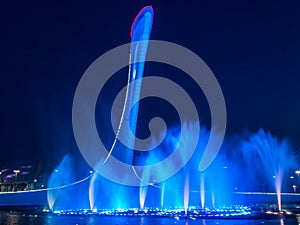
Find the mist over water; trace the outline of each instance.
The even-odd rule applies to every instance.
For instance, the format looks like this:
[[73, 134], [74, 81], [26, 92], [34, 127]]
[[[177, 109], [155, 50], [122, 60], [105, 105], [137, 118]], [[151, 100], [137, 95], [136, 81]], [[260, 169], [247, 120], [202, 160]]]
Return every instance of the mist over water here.
[[[52, 173], [48, 183], [48, 197], [49, 207], [52, 211], [66, 209], [86, 209], [97, 210], [101, 209], [156, 208], [184, 208], [187, 214], [188, 207], [195, 206], [200, 208], [211, 207], [220, 207], [237, 203], [233, 193], [241, 191], [277, 192], [278, 209], [281, 210], [280, 191], [292, 192], [291, 188], [287, 178], [299, 165], [293, 154], [293, 145], [286, 139], [280, 139], [261, 129], [256, 133], [251, 133], [246, 136], [242, 135], [233, 141], [227, 137], [217, 157], [207, 170], [203, 172], [199, 172], [199, 164], [211, 132], [202, 125], [200, 133], [200, 140], [192, 157], [184, 167], [173, 176], [163, 182], [157, 183], [149, 180], [148, 169], [140, 175], [141, 187], [131, 187], [115, 183], [104, 178], [94, 172], [89, 179], [74, 185], [69, 185], [78, 180], [79, 167], [72, 167], [72, 159], [68, 154]], [[166, 140], [154, 151], [142, 152], [134, 159], [141, 165], [151, 165], [159, 160], [166, 158], [178, 144], [178, 127], [172, 127], [167, 133]], [[183, 141], [187, 143], [184, 147], [188, 148], [189, 138], [197, 138], [193, 136], [194, 123], [185, 123], [186, 132], [182, 135]], [[167, 170], [174, 166], [171, 161]], [[68, 188], [54, 188], [68, 185]], [[155, 171], [163, 174], [165, 171]], [[239, 200], [239, 204], [244, 203]]]
[[[257, 178], [261, 177], [265, 177], [268, 181], [266, 184], [268, 189], [271, 191], [275, 190], [277, 194], [277, 199], [278, 203], [279, 211], [281, 211], [281, 193], [283, 186], [283, 179], [289, 176], [288, 172], [291, 172], [293, 168], [295, 169], [297, 165], [295, 158], [292, 152], [293, 148], [290, 142], [286, 139], [281, 140], [271, 135], [271, 133], [267, 132], [262, 129], [259, 129], [258, 133], [249, 135], [248, 139], [244, 141], [243, 140], [241, 149], [246, 160], [248, 169], [252, 171], [252, 175], [256, 176]], [[284, 187], [285, 191], [287, 189]]]
[[49, 209], [53, 211], [55, 210], [70, 209], [78, 209], [89, 208], [89, 203], [88, 194], [89, 190], [87, 185], [88, 181], [80, 182], [76, 182], [79, 180], [79, 176], [81, 173], [80, 168], [73, 164], [75, 160], [68, 154], [64, 156], [64, 157], [60, 164], [54, 169], [49, 178], [47, 188], [48, 186], [47, 196]]

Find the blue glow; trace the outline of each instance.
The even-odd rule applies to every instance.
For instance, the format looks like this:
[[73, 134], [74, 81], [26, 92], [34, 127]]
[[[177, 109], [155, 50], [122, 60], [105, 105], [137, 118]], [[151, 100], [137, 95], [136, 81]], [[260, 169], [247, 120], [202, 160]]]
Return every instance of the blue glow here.
[[[131, 74], [130, 78], [131, 77], [130, 81], [134, 80], [135, 79], [141, 78], [143, 74], [146, 55], [148, 45], [148, 41], [150, 37], [152, 27], [152, 23], [154, 14], [153, 9], [152, 7], [144, 7], [138, 14], [133, 23], [131, 29], [131, 47], [130, 51], [132, 67]], [[137, 63], [138, 59], [139, 60], [143, 61], [141, 63]], [[134, 43], [139, 41], [143, 41], [138, 44]]]
[[[115, 152], [119, 149], [114, 150], [118, 139], [118, 134], [121, 128], [124, 121], [128, 120], [130, 128], [134, 137], [135, 136], [138, 116], [139, 103], [135, 104], [131, 109], [132, 102], [135, 102], [140, 99], [140, 94], [142, 82], [141, 78], [143, 76], [145, 60], [151, 31], [152, 27], [153, 17], [153, 7], [147, 6], [142, 9], [135, 18], [131, 27], [130, 35], [131, 37], [131, 44], [130, 49], [129, 64], [128, 81], [126, 95], [122, 113], [117, 133], [108, 155], [104, 162], [106, 162], [112, 153], [113, 149]], [[126, 163], [132, 165], [134, 164], [134, 147], [121, 152], [118, 156]], [[134, 146], [134, 139], [128, 135], [127, 139], [130, 146]], [[135, 85], [129, 88], [129, 82], [136, 81]]]
[[[206, 170], [204, 174], [199, 172], [197, 168], [209, 136], [209, 131], [202, 127], [200, 138], [200, 142], [192, 158], [183, 169], [166, 181], [146, 186], [136, 187], [130, 187], [117, 184], [107, 180], [99, 176], [95, 173], [86, 172], [91, 178], [79, 183], [73, 183], [76, 181], [75, 170], [72, 166], [73, 163], [70, 157], [66, 156], [60, 165], [53, 172], [49, 180], [48, 188], [50, 187], [48, 195], [50, 209], [54, 211], [72, 211], [72, 213], [85, 213], [81, 210], [87, 210], [87, 213], [98, 213], [106, 214], [110, 212], [115, 215], [145, 214], [144, 209], [148, 213], [177, 216], [181, 217], [181, 212], [185, 215], [196, 217], [228, 217], [236, 215], [241, 215], [237, 212], [219, 211], [224, 208], [228, 209], [230, 205], [239, 205], [239, 207], [249, 206], [255, 203], [267, 203], [274, 204], [276, 201], [276, 193], [264, 192], [251, 192], [251, 187], [248, 183], [244, 184], [245, 180], [244, 173], [249, 177], [248, 169], [252, 177], [250, 181], [264, 174], [269, 178], [269, 186], [274, 188], [273, 168], [284, 168], [284, 175], [293, 163], [289, 159], [291, 155], [288, 142], [284, 141], [280, 141], [268, 134], [261, 131], [256, 134], [250, 135], [248, 140], [242, 142], [242, 148], [240, 152], [246, 152], [244, 157], [247, 163], [243, 170], [234, 168], [235, 164], [221, 153], [210, 167]], [[177, 144], [177, 130], [176, 127], [166, 136], [168, 144], [161, 148], [174, 148]], [[269, 157], [269, 168], [262, 170], [258, 162], [259, 160], [254, 153], [259, 149], [265, 153], [259, 153]], [[300, 199], [300, 196], [293, 193], [285, 193], [281, 195], [285, 202], [292, 202]], [[181, 137], [187, 142], [192, 138], [193, 126], [189, 125], [189, 131]], [[149, 154], [147, 160], [152, 161], [156, 161], [157, 155]], [[241, 189], [246, 190], [242, 185], [246, 185], [249, 192], [237, 191]], [[252, 156], [257, 160], [258, 166], [254, 166]], [[143, 173], [143, 179], [148, 179], [147, 173]], [[282, 157], [286, 160], [275, 160], [278, 156]], [[187, 185], [187, 176], [189, 176], [189, 185]], [[251, 212], [248, 209], [243, 214]], [[137, 213], [131, 212], [133, 208]], [[237, 159], [241, 161], [243, 157]], [[213, 213], [215, 211], [220, 213]]]
[[[105, 210], [99, 210], [95, 211], [85, 209], [77, 210], [60, 210], [54, 211], [55, 214], [70, 215], [90, 215], [113, 216], [143, 216], [141, 217], [149, 216], [168, 217], [173, 218], [177, 220], [182, 219], [186, 219], [188, 218], [194, 220], [198, 219], [211, 218], [251, 218], [251, 216], [256, 216], [258, 215], [251, 212], [251, 208], [243, 206], [235, 205], [231, 206], [219, 208], [207, 208], [203, 210], [197, 208], [193, 208], [186, 212], [184, 209], [166, 209], [162, 210], [157, 208], [150, 208], [141, 210], [136, 208], [125, 209]], [[271, 213], [261, 213], [261, 217], [269, 215]]]
[[52, 173], [49, 178], [47, 188], [48, 186], [47, 193], [48, 205], [50, 210], [73, 209], [77, 209], [83, 207], [89, 208], [88, 193], [88, 186], [90, 176], [83, 179], [79, 179], [75, 175], [76, 173], [74, 172], [76, 167], [73, 164], [72, 158], [67, 154], [62, 161]]
[[[140, 187], [129, 187], [114, 183], [105, 179], [92, 171], [87, 171], [88, 177], [77, 183], [76, 170], [70, 157], [66, 156], [61, 163], [51, 174], [48, 184], [48, 198], [49, 208], [56, 214], [92, 214], [122, 216], [165, 216], [177, 219], [188, 217], [192, 219], [203, 218], [220, 218], [248, 216], [252, 214], [250, 205], [258, 203], [273, 203], [280, 197], [278, 210], [280, 211], [281, 196], [294, 198], [295, 196], [281, 195], [283, 179], [287, 172], [294, 164], [291, 159], [291, 147], [287, 141], [280, 141], [268, 133], [261, 130], [256, 134], [249, 135], [248, 140], [240, 139], [238, 145], [232, 146], [225, 142], [218, 156], [208, 169], [200, 173], [199, 169], [199, 163], [207, 144], [211, 131], [201, 126], [200, 141], [191, 159], [177, 174], [161, 183], [149, 183], [149, 176], [146, 172], [141, 175], [142, 179], [147, 185], [142, 182]], [[128, 82], [137, 81], [136, 85], [128, 91], [128, 102], [133, 101], [140, 98], [140, 93], [149, 37], [152, 29], [153, 13], [152, 7], [145, 7], [139, 13], [132, 24], [131, 33], [130, 65]], [[146, 155], [134, 157], [133, 151], [126, 151], [124, 161], [131, 165], [136, 161], [140, 161], [146, 165], [151, 165], [165, 158], [178, 144], [179, 128], [176, 126], [168, 128], [165, 142], [154, 151], [150, 151]], [[277, 194], [249, 192], [242, 191], [252, 191], [253, 183], [263, 174], [268, 177], [269, 181], [266, 185], [274, 186], [274, 175]], [[181, 138], [183, 142], [188, 143], [194, 138], [195, 124], [186, 122], [179, 125], [185, 128]], [[130, 115], [129, 120], [133, 134], [135, 134], [139, 106], [137, 103], [130, 113], [126, 110], [126, 116]], [[171, 162], [165, 170], [155, 172], [164, 174], [167, 170], [176, 167], [176, 162]], [[230, 154], [234, 155], [238, 153], [238, 149], [240, 154], [236, 162], [232, 161]], [[251, 184], [245, 184], [245, 175], [247, 171], [247, 178], [251, 177]], [[265, 168], [257, 164], [259, 157]], [[185, 159], [184, 150], [180, 159]], [[226, 150], [224, 155], [222, 151]]]
[[[142, 83], [142, 79], [144, 71], [144, 68], [147, 50], [152, 27], [153, 16], [154, 16], [153, 8], [148, 6], [149, 7], [145, 7], [139, 12], [134, 21], [131, 28], [131, 40], [130, 57], [129, 80], [131, 82], [134, 80], [136, 80], [134, 87], [128, 90], [128, 102], [132, 101], [133, 102], [140, 98], [140, 94]], [[131, 109], [129, 119], [130, 127], [134, 135], [136, 134], [136, 130], [137, 122], [138, 117], [139, 103], [138, 103]], [[134, 164], [133, 153], [128, 157], [129, 159], [128, 163]], [[131, 141], [134, 142], [134, 140]], [[131, 144], [134, 145], [134, 143]]]
[[[260, 129], [257, 134], [254, 134], [250, 136], [248, 141], [243, 142], [242, 147], [243, 152], [248, 162], [255, 160], [261, 163], [262, 167], [259, 171], [260, 173], [263, 171], [269, 181], [270, 185], [275, 187], [277, 197], [278, 207], [279, 211], [281, 211], [281, 197], [283, 178], [284, 176], [288, 177], [288, 172], [292, 167], [296, 165], [295, 159], [291, 153], [292, 146], [287, 139], [279, 140], [278, 138], [274, 137], [268, 132], [266, 132], [262, 129]], [[253, 168], [253, 173], [255, 173], [254, 170], [257, 168]], [[272, 187], [270, 190], [274, 190]]]

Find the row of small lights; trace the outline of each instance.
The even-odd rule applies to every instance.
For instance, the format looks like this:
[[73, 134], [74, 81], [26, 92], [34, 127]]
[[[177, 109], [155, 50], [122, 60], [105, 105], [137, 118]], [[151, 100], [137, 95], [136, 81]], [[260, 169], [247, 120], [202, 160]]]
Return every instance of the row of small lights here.
[[[181, 214], [184, 213], [184, 209], [180, 208], [181, 209], [161, 209], [157, 208], [153, 209], [139, 209], [133, 208], [135, 209], [131, 209], [103, 210], [98, 211], [97, 209], [91, 210], [83, 209], [85, 210], [57, 210], [53, 212], [56, 214], [76, 215], [89, 214], [107, 215], [122, 216], [137, 215], [144, 216], [142, 215], [161, 216], [174, 216], [175, 219], [179, 219]], [[204, 216], [213, 217], [221, 217], [236, 216], [251, 215], [251, 208], [244, 206], [236, 206], [228, 208], [224, 207], [220, 209], [211, 209], [207, 208], [199, 211], [190, 207], [189, 214], [189, 218], [194, 219], [199, 218]]]

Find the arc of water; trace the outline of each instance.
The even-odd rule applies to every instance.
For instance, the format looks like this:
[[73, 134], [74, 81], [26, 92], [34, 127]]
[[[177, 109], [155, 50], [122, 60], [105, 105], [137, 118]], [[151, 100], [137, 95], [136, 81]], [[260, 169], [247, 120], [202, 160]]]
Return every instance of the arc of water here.
[[47, 198], [49, 209], [52, 210], [56, 201], [57, 194], [56, 191], [62, 189], [75, 185], [76, 185], [85, 181], [89, 180], [93, 175], [94, 174], [90, 174], [90, 175], [80, 180], [74, 182], [70, 184], [62, 185], [62, 186], [47, 188], [43, 189], [31, 190], [31, 192], [38, 191], [47, 191]]

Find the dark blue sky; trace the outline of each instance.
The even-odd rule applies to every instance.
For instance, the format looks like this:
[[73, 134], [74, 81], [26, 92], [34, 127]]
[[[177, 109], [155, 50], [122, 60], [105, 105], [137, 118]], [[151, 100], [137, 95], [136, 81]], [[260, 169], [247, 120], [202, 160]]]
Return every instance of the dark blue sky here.
[[[153, 5], [155, 12], [153, 28], [151, 38], [175, 42], [188, 48], [198, 54], [210, 67], [215, 74], [223, 90], [228, 112], [228, 134], [238, 134], [246, 129], [254, 132], [263, 127], [279, 137], [290, 137], [298, 147], [300, 143], [300, 105], [299, 101], [300, 93], [300, 5], [291, 1], [242, 1], [217, 3], [210, 1], [197, 1], [193, 3], [186, 1], [142, 1], [124, 0], [118, 1], [73, 1], [55, 4], [50, 1], [37, 3], [29, 2], [7, 2], [1, 4], [0, 22], [1, 26], [1, 58], [0, 63], [1, 85], [1, 132], [0, 136], [1, 150], [0, 164], [7, 164], [14, 162], [35, 162], [40, 158], [50, 165], [57, 163], [67, 151], [79, 155], [72, 132], [71, 113], [73, 96], [78, 82], [86, 69], [97, 57], [112, 48], [130, 41], [129, 33], [131, 24], [139, 9], [145, 5]], [[150, 69], [146, 66], [146, 72], [151, 73]]]

